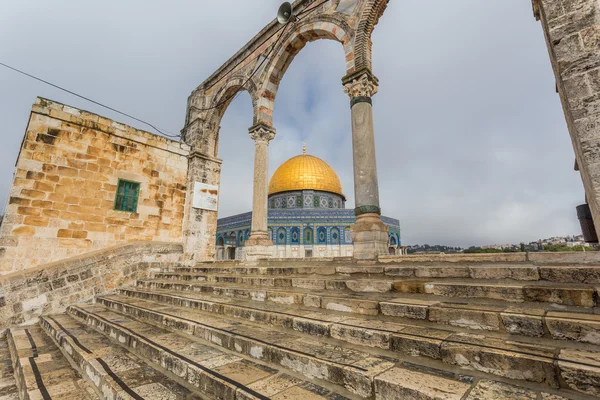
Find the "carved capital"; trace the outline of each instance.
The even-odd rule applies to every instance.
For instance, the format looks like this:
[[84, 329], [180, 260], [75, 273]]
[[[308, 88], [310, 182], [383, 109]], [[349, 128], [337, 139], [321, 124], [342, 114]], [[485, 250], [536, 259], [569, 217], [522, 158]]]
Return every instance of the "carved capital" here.
[[257, 143], [263, 143], [267, 144], [274, 139], [276, 133], [276, 129], [263, 123], [259, 123], [249, 128], [249, 134], [252, 139]]
[[378, 89], [378, 79], [373, 75], [369, 69], [365, 68], [343, 78], [342, 82], [344, 86], [344, 90], [349, 96], [352, 99], [360, 97], [371, 97], [377, 93]]

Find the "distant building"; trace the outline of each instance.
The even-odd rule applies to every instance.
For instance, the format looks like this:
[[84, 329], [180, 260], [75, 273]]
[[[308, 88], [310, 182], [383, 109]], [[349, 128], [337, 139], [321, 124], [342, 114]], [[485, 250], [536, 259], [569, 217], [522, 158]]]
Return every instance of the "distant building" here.
[[[268, 234], [274, 245], [274, 257], [281, 258], [336, 257], [353, 256], [353, 241], [350, 228], [356, 221], [354, 210], [345, 208], [346, 201], [338, 175], [325, 161], [305, 153], [292, 158], [279, 167], [270, 180], [268, 195]], [[219, 219], [217, 223], [217, 259], [245, 259], [245, 242], [249, 238], [251, 230], [252, 212]], [[389, 227], [388, 244], [390, 254], [402, 254], [406, 252], [406, 247], [401, 246], [400, 227], [399, 220], [383, 216], [380, 219]]]

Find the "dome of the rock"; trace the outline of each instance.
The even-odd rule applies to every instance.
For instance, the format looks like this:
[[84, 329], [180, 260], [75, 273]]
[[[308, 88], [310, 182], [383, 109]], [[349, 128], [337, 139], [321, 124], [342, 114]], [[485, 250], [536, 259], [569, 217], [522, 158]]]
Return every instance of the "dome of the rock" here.
[[340, 180], [337, 174], [330, 165], [321, 159], [307, 154], [303, 154], [292, 158], [283, 163], [274, 173], [269, 183], [268, 194], [271, 195], [284, 192], [302, 190], [313, 190], [333, 193], [344, 197]]

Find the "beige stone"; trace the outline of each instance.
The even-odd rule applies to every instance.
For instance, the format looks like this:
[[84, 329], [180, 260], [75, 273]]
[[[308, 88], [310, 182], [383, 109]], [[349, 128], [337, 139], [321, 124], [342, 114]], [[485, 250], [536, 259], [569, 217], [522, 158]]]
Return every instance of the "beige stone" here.
[[383, 400], [414, 399], [417, 400], [461, 400], [470, 387], [469, 384], [444, 378], [421, 373], [402, 368], [393, 368], [388, 371], [380, 375], [375, 378], [375, 384], [376, 400]]
[[534, 391], [513, 385], [487, 380], [481, 380], [471, 391], [466, 399], [467, 400], [538, 400], [538, 394]]

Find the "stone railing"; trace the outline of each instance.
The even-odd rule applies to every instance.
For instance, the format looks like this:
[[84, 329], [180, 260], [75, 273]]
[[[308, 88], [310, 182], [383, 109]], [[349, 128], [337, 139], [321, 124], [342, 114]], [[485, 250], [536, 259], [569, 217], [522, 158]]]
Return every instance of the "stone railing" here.
[[183, 251], [181, 243], [135, 242], [125, 244], [25, 270], [0, 277], [0, 333], [11, 325], [33, 323], [42, 314], [63, 312], [70, 304], [91, 300], [94, 296], [111, 291], [118, 287], [148, 276], [152, 268], [170, 263], [177, 263], [181, 261]]

